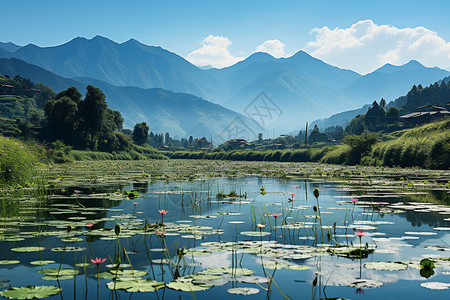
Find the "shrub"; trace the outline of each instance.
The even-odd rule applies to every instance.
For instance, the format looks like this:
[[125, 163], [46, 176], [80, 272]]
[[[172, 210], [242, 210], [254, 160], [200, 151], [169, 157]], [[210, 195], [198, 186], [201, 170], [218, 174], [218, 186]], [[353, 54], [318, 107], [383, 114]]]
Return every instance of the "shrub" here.
[[37, 153], [24, 143], [18, 141], [10, 138], [0, 137], [0, 180], [1, 184], [14, 185], [14, 184], [23, 185], [30, 184], [33, 177], [33, 172], [34, 166], [37, 162]]

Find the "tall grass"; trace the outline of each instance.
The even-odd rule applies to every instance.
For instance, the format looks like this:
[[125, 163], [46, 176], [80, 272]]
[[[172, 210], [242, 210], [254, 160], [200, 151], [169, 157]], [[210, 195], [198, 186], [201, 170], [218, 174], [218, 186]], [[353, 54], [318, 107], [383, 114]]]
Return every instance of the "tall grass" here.
[[9, 138], [0, 136], [0, 185], [29, 185], [32, 183], [34, 166], [38, 163], [39, 149], [36, 145], [31, 146], [25, 143], [12, 138]]

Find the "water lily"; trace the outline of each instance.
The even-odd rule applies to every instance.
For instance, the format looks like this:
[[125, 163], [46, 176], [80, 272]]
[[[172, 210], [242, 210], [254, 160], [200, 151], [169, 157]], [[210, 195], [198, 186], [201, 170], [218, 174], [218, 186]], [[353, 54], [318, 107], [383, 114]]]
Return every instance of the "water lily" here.
[[96, 256], [95, 260], [93, 259], [91, 259], [91, 262], [95, 264], [99, 265], [107, 260], [105, 259], [107, 258], [101, 259], [103, 258], [97, 258]]
[[155, 234], [162, 236], [163, 236], [167, 233], [165, 231], [161, 231], [157, 230], [156, 229]]
[[362, 236], [366, 235], [366, 232], [361, 232], [361, 229], [359, 232], [355, 232], [355, 236], [356, 235], [361, 238]]
[[75, 193], [78, 194], [82, 193], [82, 191], [78, 190], [74, 190]]
[[351, 201], [355, 203], [360, 200], [356, 198], [351, 199]]
[[272, 216], [276, 219], [278, 217], [282, 215], [282, 213], [273, 213], [269, 215]]
[[86, 227], [90, 229], [92, 229], [92, 228], [94, 224], [85, 224], [85, 228]]
[[[364, 235], [366, 235], [366, 232], [362, 232], [361, 229], [359, 232], [355, 232], [355, 235], [359, 237], [360, 243], [360, 249], [361, 247], [361, 240]], [[360, 252], [361, 254], [361, 249]]]
[[138, 203], [139, 202], [134, 202], [132, 203], [136, 206]]
[[158, 210], [161, 215], [161, 216], [162, 219], [161, 224], [164, 225], [163, 220], [164, 215], [168, 213], [168, 211], [164, 210]]
[[290, 202], [293, 202], [295, 194], [296, 193], [289, 193], [291, 196], [291, 198], [288, 198], [289, 203]]

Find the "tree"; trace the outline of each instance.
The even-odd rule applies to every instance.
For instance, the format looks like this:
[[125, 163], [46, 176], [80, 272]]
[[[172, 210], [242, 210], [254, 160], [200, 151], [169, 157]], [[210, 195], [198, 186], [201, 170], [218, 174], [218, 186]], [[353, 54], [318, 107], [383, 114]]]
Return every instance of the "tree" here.
[[69, 87], [69, 88], [65, 90], [60, 92], [56, 95], [55, 99], [59, 99], [65, 96], [68, 97], [78, 104], [82, 99], [82, 95], [78, 90], [76, 87]]
[[326, 134], [320, 132], [319, 128], [318, 128], [317, 124], [316, 124], [313, 129], [309, 136], [309, 138], [308, 142], [311, 144], [315, 143], [316, 142], [326, 142], [327, 140], [328, 139]]
[[193, 136], [189, 136], [189, 144], [192, 145], [193, 141]]
[[49, 128], [53, 133], [53, 138], [62, 140], [67, 144], [71, 145], [78, 149], [84, 149], [87, 147], [95, 151], [100, 146], [101, 150], [108, 151], [115, 151], [114, 149], [122, 149], [122, 139], [113, 132], [122, 129], [123, 119], [119, 111], [114, 111], [108, 108], [105, 100], [106, 96], [101, 90], [92, 86], [88, 86], [84, 101], [81, 99], [82, 95], [75, 87], [71, 87], [57, 94], [53, 100], [47, 102], [45, 108], [45, 114]]
[[368, 111], [365, 116], [365, 123], [370, 130], [374, 131], [376, 126], [382, 123], [383, 123], [386, 112], [385, 108], [380, 105], [375, 101], [374, 101], [372, 106]]
[[361, 157], [367, 153], [372, 149], [372, 145], [375, 144], [379, 137], [373, 133], [365, 132], [360, 135], [349, 135], [344, 138], [344, 143], [350, 146], [350, 151], [349, 151], [346, 163], [352, 165], [359, 164], [361, 160]]
[[134, 143], [137, 145], [143, 145], [147, 140], [148, 136], [149, 126], [145, 123], [147, 122], [143, 122], [141, 123], [136, 123], [134, 127], [133, 134], [132, 133]]
[[78, 121], [77, 120], [78, 108], [76, 103], [71, 98], [66, 96], [62, 96], [62, 97], [46, 103], [45, 110], [45, 115], [47, 119], [48, 124], [54, 135], [55, 139], [62, 139], [65, 143], [69, 144], [73, 144], [77, 136]]
[[91, 149], [96, 150], [97, 146], [96, 144], [96, 140], [100, 133], [104, 132], [104, 128], [107, 124], [108, 116], [108, 109], [106, 101], [105, 102], [106, 97], [104, 93], [99, 89], [88, 84], [87, 88], [87, 92], [84, 100], [79, 103], [79, 109], [81, 122], [81, 126], [80, 126], [84, 133]]
[[165, 134], [165, 145], [169, 145], [171, 138], [170, 139], [170, 135], [167, 131]]

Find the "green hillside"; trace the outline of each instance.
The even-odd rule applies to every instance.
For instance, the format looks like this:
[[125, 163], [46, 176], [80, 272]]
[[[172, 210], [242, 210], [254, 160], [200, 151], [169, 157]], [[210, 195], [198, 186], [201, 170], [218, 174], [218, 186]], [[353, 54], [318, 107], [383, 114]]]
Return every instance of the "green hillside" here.
[[347, 137], [342, 144], [333, 146], [326, 146], [319, 148], [272, 150], [261, 151], [257, 150], [244, 150], [205, 152], [184, 152], [180, 151], [165, 153], [172, 159], [204, 159], [250, 161], [312, 162], [318, 162], [334, 164], [385, 166], [415, 167], [437, 169], [450, 169], [450, 117], [440, 121], [427, 124], [420, 127], [398, 131], [379, 137], [375, 134], [369, 133]]

